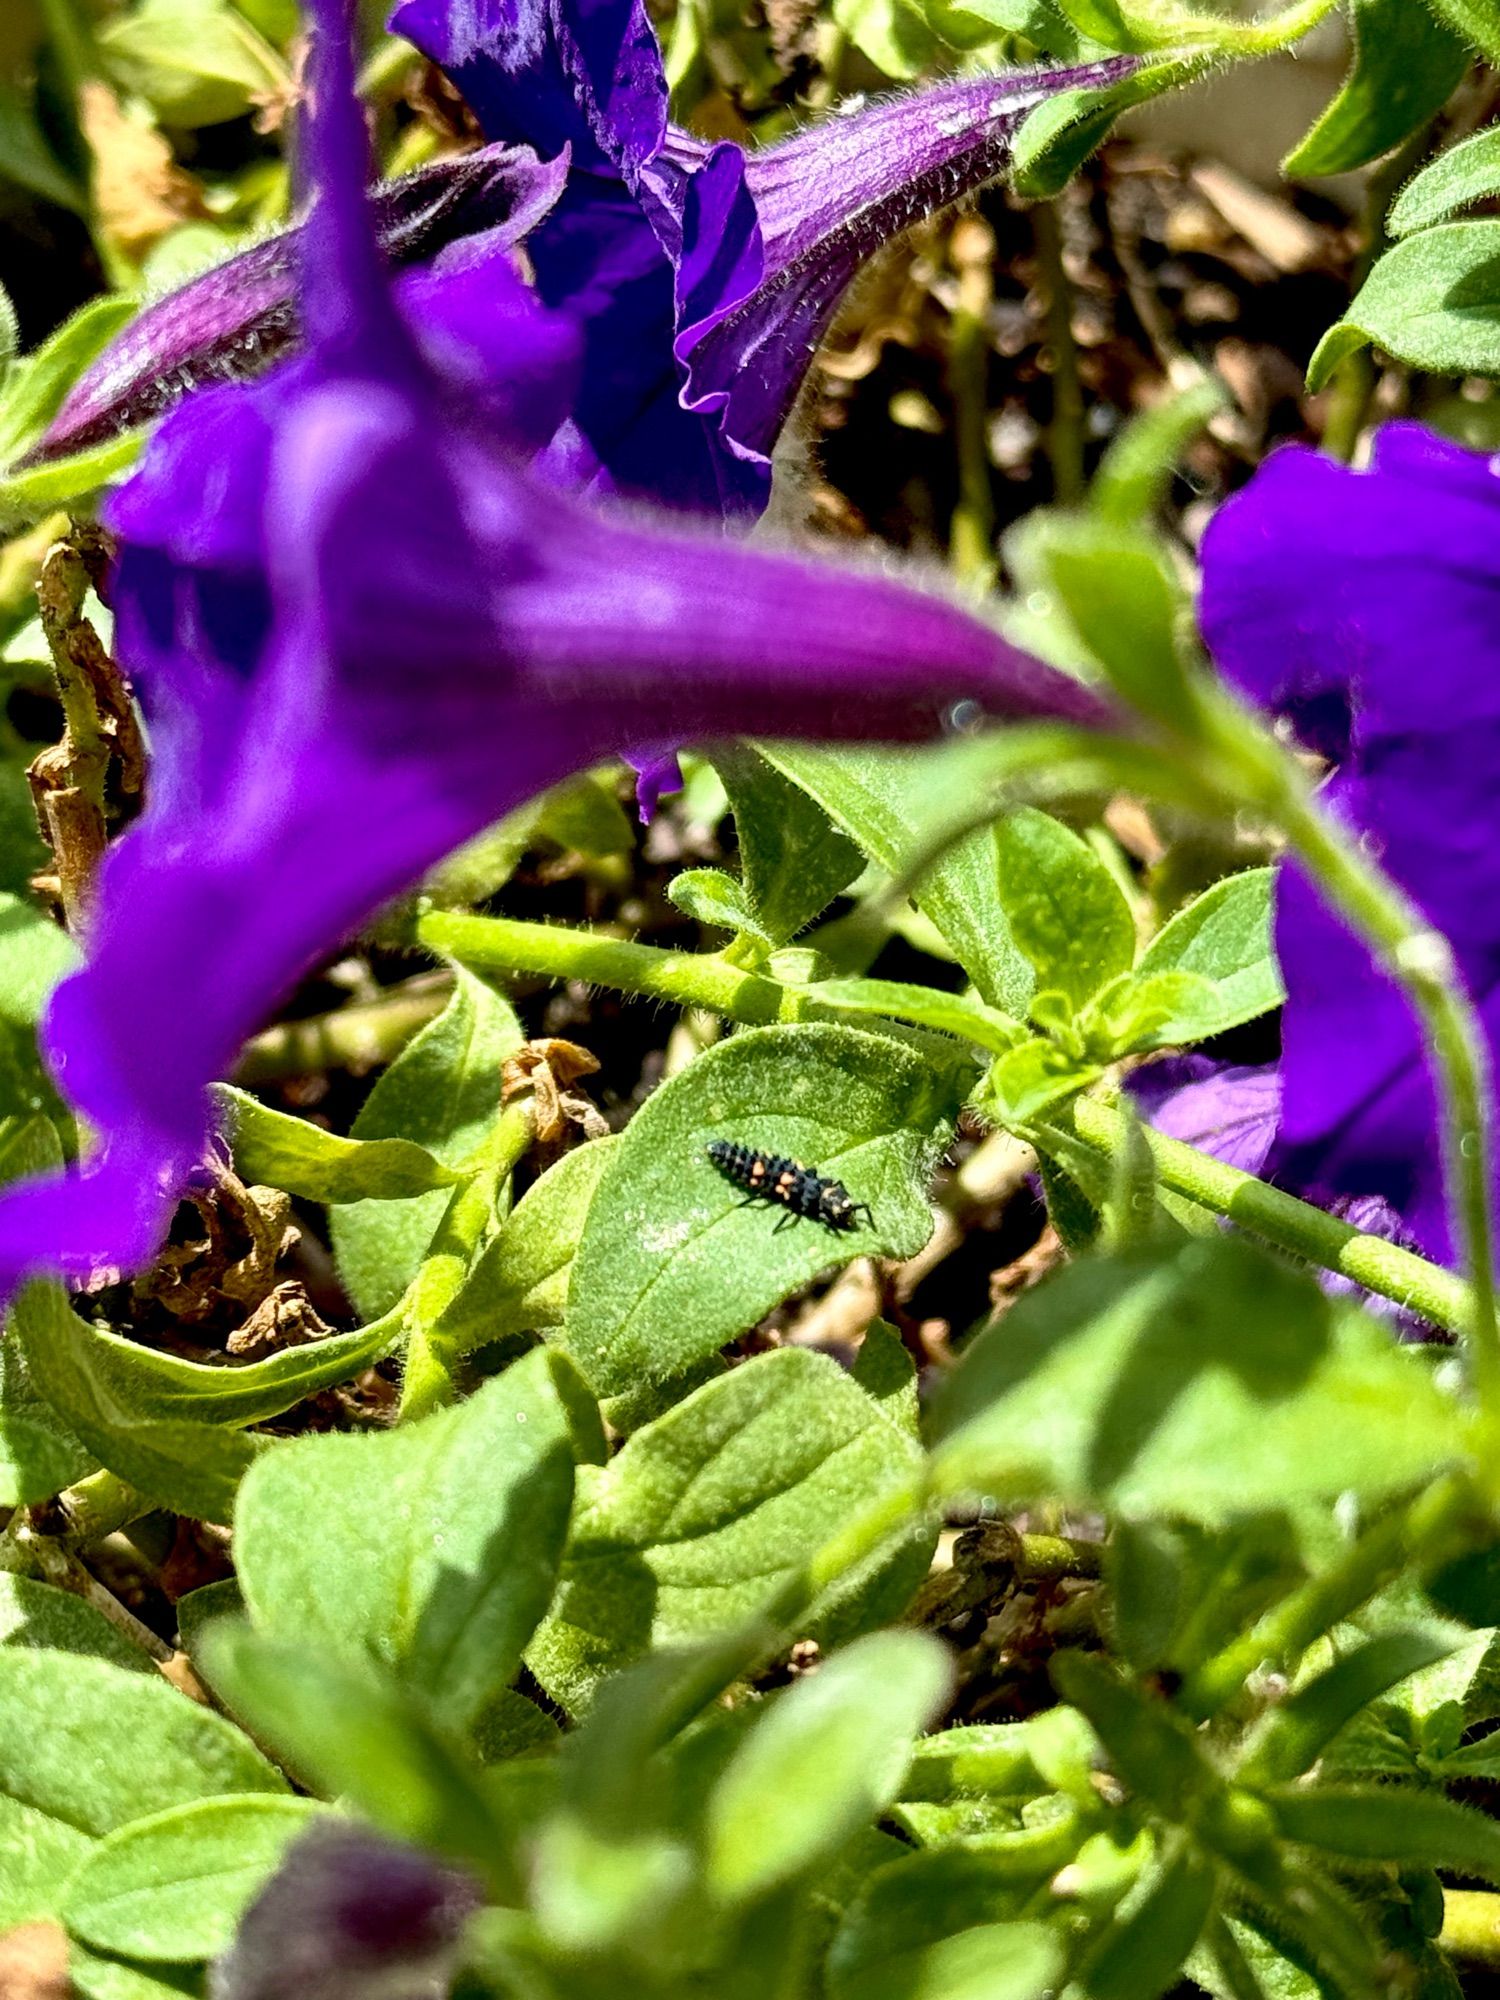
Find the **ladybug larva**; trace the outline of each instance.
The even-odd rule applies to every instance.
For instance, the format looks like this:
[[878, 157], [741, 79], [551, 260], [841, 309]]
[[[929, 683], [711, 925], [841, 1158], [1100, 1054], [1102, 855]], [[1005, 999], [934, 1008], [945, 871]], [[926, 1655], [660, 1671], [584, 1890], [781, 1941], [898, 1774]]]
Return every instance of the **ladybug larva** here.
[[839, 1181], [821, 1175], [797, 1161], [728, 1140], [715, 1139], [706, 1146], [709, 1159], [724, 1176], [746, 1192], [748, 1201], [767, 1200], [789, 1211], [777, 1225], [777, 1232], [805, 1217], [836, 1230], [852, 1230], [861, 1211], [873, 1225], [873, 1216], [868, 1204], [855, 1202]]

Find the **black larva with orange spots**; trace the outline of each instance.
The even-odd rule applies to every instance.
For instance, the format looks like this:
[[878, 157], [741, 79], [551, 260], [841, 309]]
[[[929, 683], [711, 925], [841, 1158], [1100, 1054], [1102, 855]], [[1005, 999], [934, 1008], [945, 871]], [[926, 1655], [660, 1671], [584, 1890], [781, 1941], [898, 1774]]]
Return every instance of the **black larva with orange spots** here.
[[873, 1217], [868, 1204], [854, 1202], [840, 1182], [823, 1176], [788, 1157], [763, 1152], [733, 1141], [717, 1139], [707, 1144], [708, 1157], [723, 1175], [746, 1192], [747, 1201], [765, 1200], [785, 1208], [789, 1212], [777, 1225], [777, 1231], [805, 1217], [836, 1230], [852, 1230], [861, 1211], [873, 1224]]

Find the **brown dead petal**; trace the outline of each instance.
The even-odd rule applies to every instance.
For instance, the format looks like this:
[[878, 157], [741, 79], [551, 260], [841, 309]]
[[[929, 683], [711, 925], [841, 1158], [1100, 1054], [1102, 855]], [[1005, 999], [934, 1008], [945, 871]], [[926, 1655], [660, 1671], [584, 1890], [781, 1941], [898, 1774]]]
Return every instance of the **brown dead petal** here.
[[1294, 274], [1327, 262], [1327, 250], [1323, 233], [1285, 201], [1265, 191], [1221, 163], [1207, 160], [1191, 168], [1192, 183], [1237, 233], [1279, 271]]
[[785, 1344], [812, 1347], [822, 1350], [849, 1350], [850, 1355], [880, 1309], [880, 1289], [874, 1263], [868, 1258], [855, 1259], [822, 1297], [814, 1301], [800, 1314], [785, 1335]]
[[1148, 867], [1154, 866], [1163, 859], [1167, 850], [1152, 822], [1148, 811], [1138, 800], [1120, 796], [1110, 801], [1103, 814], [1103, 822], [1107, 830], [1128, 854]]
[[991, 1274], [990, 1293], [992, 1303], [998, 1310], [1009, 1306], [1065, 1261], [1066, 1250], [1050, 1222], [1032, 1247], [1012, 1262]]
[[314, 1308], [301, 1281], [293, 1279], [277, 1284], [254, 1308], [242, 1325], [226, 1337], [226, 1352], [240, 1358], [254, 1358], [292, 1347], [312, 1343], [326, 1336], [331, 1330]]
[[67, 1932], [57, 1923], [42, 1921], [19, 1925], [0, 1936], [0, 2000], [69, 2000], [68, 1955]]
[[197, 184], [175, 164], [170, 148], [157, 131], [128, 117], [110, 88], [92, 79], [81, 86], [80, 105], [83, 127], [99, 166], [94, 182], [104, 232], [134, 261], [184, 220], [207, 217]]
[[598, 1071], [599, 1063], [585, 1048], [560, 1038], [542, 1038], [525, 1044], [503, 1063], [502, 1075], [502, 1103], [509, 1103], [529, 1091], [534, 1099], [534, 1129], [537, 1142], [545, 1148], [563, 1137], [569, 1122], [585, 1122], [575, 1116], [579, 1098], [566, 1092], [566, 1087], [580, 1077]]

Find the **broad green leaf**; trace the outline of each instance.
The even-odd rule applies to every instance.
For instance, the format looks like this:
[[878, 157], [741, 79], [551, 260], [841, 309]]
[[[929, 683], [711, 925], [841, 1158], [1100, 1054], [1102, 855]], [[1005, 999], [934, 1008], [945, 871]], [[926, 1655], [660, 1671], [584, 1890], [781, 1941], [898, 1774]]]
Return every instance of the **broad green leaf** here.
[[[485, 1138], [500, 1112], [503, 1062], [522, 1042], [521, 1030], [508, 1003], [485, 982], [459, 968], [453, 995], [443, 1013], [417, 1036], [383, 1074], [353, 1124], [352, 1137], [362, 1141], [399, 1139], [418, 1144], [447, 1167], [460, 1167]], [[341, 1277], [359, 1313], [374, 1320], [392, 1308], [417, 1273], [450, 1197], [440, 1190], [411, 1200], [358, 1202], [337, 1208], [330, 1214], [330, 1230]]]
[[1124, 81], [1101, 88], [1075, 88], [1052, 95], [1030, 113], [1015, 140], [1012, 158], [1012, 179], [1019, 192], [1031, 198], [1053, 197], [1102, 141], [1121, 112], [1199, 76], [1212, 65], [1213, 56], [1207, 53], [1145, 63]]
[[771, 1702], [734, 1756], [710, 1795], [707, 1811], [707, 1876], [713, 1891], [728, 1903], [752, 1899], [830, 1856], [896, 1798], [918, 1734], [941, 1706], [950, 1688], [948, 1657], [936, 1640], [917, 1632], [885, 1632], [857, 1641]]
[[387, 1434], [303, 1438], [264, 1459], [242, 1490], [236, 1513], [236, 1556], [240, 1584], [254, 1626], [273, 1637], [378, 1662], [400, 1675], [454, 1729], [468, 1729], [509, 1683], [526, 1642], [551, 1598], [567, 1527], [574, 1479], [569, 1415], [560, 1386], [569, 1369], [564, 1357], [539, 1349], [484, 1385], [471, 1400]]
[[800, 932], [860, 873], [863, 863], [859, 847], [836, 827], [813, 797], [748, 744], [731, 744], [710, 751], [709, 758], [724, 784], [734, 818], [744, 893], [760, 930], [778, 947]]
[[340, 1137], [304, 1120], [280, 1113], [232, 1086], [218, 1085], [214, 1090], [223, 1135], [232, 1150], [237, 1170], [244, 1181], [280, 1188], [291, 1194], [322, 1204], [346, 1203], [363, 1199], [407, 1199], [452, 1186], [460, 1176], [418, 1145], [403, 1139], [360, 1140]]
[[72, 1433], [51, 1405], [38, 1394], [30, 1379], [20, 1341], [13, 1338], [0, 1338], [0, 1507], [27, 1506], [47, 1498], [98, 1468], [98, 1460]]
[[1131, 1517], [1167, 1513], [1210, 1522], [1349, 1492], [1372, 1499], [1413, 1486], [1466, 1456], [1471, 1438], [1464, 1412], [1435, 1386], [1429, 1369], [1357, 1308], [1325, 1297], [1311, 1277], [1262, 1253], [1243, 1239], [1215, 1235], [1173, 1249], [1077, 1263], [1024, 1299], [973, 1343], [938, 1395], [936, 1473], [943, 1488], [1014, 1500], [1043, 1496], [1063, 1505], [1102, 1506]]
[[[258, 1446], [240, 1433], [188, 1418], [155, 1417], [141, 1410], [132, 1373], [137, 1352], [144, 1358], [151, 1352], [96, 1331], [77, 1318], [59, 1286], [37, 1280], [18, 1294], [10, 1313], [10, 1336], [19, 1342], [31, 1385], [102, 1465], [172, 1510], [210, 1521], [229, 1521], [238, 1480], [254, 1459]], [[119, 1363], [122, 1348], [130, 1358], [123, 1367], [100, 1366], [107, 1355]]]
[[915, 1364], [895, 1328], [883, 1319], [874, 1319], [866, 1330], [851, 1368], [852, 1377], [903, 1433], [917, 1439], [920, 1434], [918, 1389]]
[[21, 1027], [36, 1027], [46, 1001], [55, 985], [81, 962], [78, 947], [68, 935], [24, 897], [0, 893], [0, 1018]]
[[1489, 126], [1441, 154], [1405, 185], [1391, 206], [1385, 221], [1386, 235], [1397, 239], [1444, 221], [1473, 202], [1500, 194], [1500, 127]]
[[[764, 747], [764, 754], [795, 783], [804, 789], [880, 868], [897, 877], [922, 852], [927, 838], [942, 826], [943, 755], [778, 744]], [[990, 831], [981, 829], [951, 847], [915, 886], [915, 900], [949, 945], [984, 1000], [1010, 1014], [1023, 1017], [1033, 985], [1030, 968], [1012, 940], [996, 887], [994, 842]]]
[[284, 1850], [323, 1809], [310, 1800], [253, 1793], [202, 1800], [164, 1810], [118, 1828], [94, 1847], [66, 1888], [61, 1916], [71, 1931], [96, 1951], [165, 1962], [197, 1962], [217, 1955], [231, 1944], [240, 1917], [279, 1864]]
[[1469, 66], [1470, 54], [1463, 40], [1423, 5], [1409, 0], [1350, 0], [1348, 15], [1353, 44], [1353, 63], [1341, 89], [1282, 165], [1285, 175], [1304, 178], [1343, 173], [1362, 167], [1397, 146], [1443, 106]]
[[1447, 21], [1492, 68], [1500, 67], [1500, 17], [1492, 0], [1433, 0], [1434, 11]]
[[1091, 483], [1087, 500], [1092, 513], [1119, 526], [1142, 527], [1164, 500], [1178, 462], [1191, 441], [1230, 403], [1227, 389], [1218, 377], [1209, 377], [1167, 397], [1130, 418], [1110, 444]]
[[482, 1787], [483, 1774], [455, 1745], [415, 1689], [405, 1688], [367, 1659], [318, 1652], [293, 1639], [271, 1638], [235, 1620], [220, 1620], [205, 1634], [205, 1661], [214, 1688], [310, 1787], [328, 1797], [346, 1797], [378, 1826], [402, 1839], [475, 1861], [494, 1877], [503, 1870], [502, 1836]]
[[1057, 0], [1060, 9], [1081, 37], [1107, 50], [1132, 51], [1137, 45], [1131, 30], [1127, 25], [1117, 0]]
[[1440, 224], [1399, 241], [1380, 258], [1355, 296], [1344, 318], [1324, 334], [1308, 365], [1308, 389], [1323, 387], [1342, 358], [1371, 342], [1407, 365], [1437, 373], [1494, 375], [1500, 372], [1500, 219]]
[[7, 78], [0, 78], [0, 182], [9, 181], [81, 217], [88, 211], [88, 196], [79, 178], [65, 167], [44, 135], [36, 115], [32, 94]]
[[931, 68], [941, 52], [941, 44], [916, 0], [833, 0], [833, 20], [853, 45], [890, 78], [909, 81]]
[[1069, 1857], [1054, 1854], [1029, 1882], [983, 1850], [947, 1849], [889, 1863], [872, 1875], [848, 1910], [830, 1946], [825, 1977], [828, 2000], [1040, 2000], [1060, 1987], [1065, 1956], [1060, 1936], [1042, 1922], [1021, 1920], [1021, 1906]]
[[[859, 1255], [911, 1256], [927, 1241], [932, 1225], [924, 1184], [955, 1118], [969, 1075], [957, 1050], [954, 1068], [944, 1068], [892, 1039], [843, 1026], [815, 1024], [744, 1031], [707, 1051], [647, 1099], [611, 1153], [591, 1206], [572, 1272], [566, 1320], [566, 1345], [601, 1397], [677, 1376], [756, 1322], [770, 1307], [826, 1268]], [[869, 1203], [872, 1214], [838, 1232], [807, 1218], [776, 1231], [789, 1212], [744, 1205], [744, 1193], [719, 1173], [706, 1152], [712, 1139], [730, 1139], [796, 1159], [842, 1181], [855, 1201]]]
[[141, 0], [132, 10], [110, 21], [98, 35], [99, 49], [113, 80], [150, 103], [164, 125], [195, 128], [238, 118], [262, 100], [274, 100], [288, 85], [287, 73], [277, 56], [236, 9], [220, 0]]
[[677, 907], [706, 926], [719, 928], [754, 939], [763, 951], [770, 951], [773, 941], [757, 920], [739, 883], [720, 869], [703, 868], [684, 871], [673, 878], [667, 888], [668, 899]]
[[[16, 365], [6, 382], [0, 406], [0, 465], [8, 464], [45, 429], [76, 380], [137, 311], [139, 300], [111, 295], [91, 302], [61, 326], [43, 345]], [[5, 502], [10, 481], [0, 482], [0, 507]], [[19, 482], [32, 475], [13, 475]]]
[[72, 1939], [67, 1961], [72, 1993], [80, 2000], [185, 2000], [202, 2000], [203, 1984], [201, 1967], [124, 1960], [96, 1952]]
[[526, 1332], [544, 1332], [563, 1326], [573, 1263], [595, 1192], [619, 1139], [610, 1134], [574, 1148], [530, 1187], [476, 1261], [463, 1287], [428, 1336], [447, 1353], [461, 1354], [486, 1343]]
[[1323, 1752], [1324, 1773], [1395, 1775], [1417, 1778], [1446, 1778], [1455, 1759], [1464, 1760], [1471, 1749], [1484, 1755], [1492, 1736], [1460, 1749], [1462, 1736], [1474, 1725], [1492, 1720], [1500, 1710], [1500, 1653], [1493, 1628], [1462, 1636], [1449, 1626], [1447, 1656], [1404, 1679], [1352, 1720]]
[[1033, 968], [1038, 988], [1062, 991], [1076, 1013], [1111, 980], [1129, 970], [1134, 961], [1136, 940], [1133, 916], [1125, 896], [1104, 864], [1078, 835], [1047, 814], [1024, 807], [1005, 818], [997, 827], [1000, 896], [1014, 941]]
[[35, 1648], [99, 1658], [127, 1670], [154, 1675], [155, 1669], [147, 1654], [130, 1640], [100, 1611], [80, 1597], [24, 1576], [0, 1571], [0, 1648]]
[[1285, 996], [1270, 934], [1274, 870], [1254, 869], [1224, 878], [1178, 912], [1160, 931], [1141, 956], [1136, 972], [1143, 978], [1166, 971], [1193, 973], [1213, 983], [1218, 1003], [1211, 1027], [1193, 1029], [1196, 1039], [1251, 1020], [1280, 1004]]
[[164, 1808], [226, 1792], [281, 1792], [284, 1782], [244, 1734], [226, 1719], [185, 1698], [158, 1676], [129, 1671], [101, 1659], [38, 1649], [0, 1647], [0, 1706], [7, 1723], [0, 1735], [0, 1927], [57, 1913], [67, 1878], [95, 1840], [129, 1821]]
[[883, 1016], [951, 1035], [978, 1046], [1003, 1053], [1025, 1038], [1026, 1032], [1016, 1021], [969, 994], [952, 994], [922, 985], [868, 978], [847, 977], [813, 981], [804, 988], [809, 997], [823, 1004], [857, 1013]]
[[1270, 1605], [1306, 1578], [1306, 1564], [1292, 1523], [1284, 1516], [1252, 1515], [1220, 1528], [1167, 1520], [1113, 1522], [1105, 1558], [1112, 1605], [1112, 1636], [1119, 1655], [1140, 1672], [1191, 1673], [1253, 1623]]
[[[586, 1706], [600, 1678], [653, 1648], [685, 1644], [733, 1632], [862, 1505], [913, 1475], [921, 1452], [831, 1360], [801, 1348], [786, 1348], [753, 1359], [703, 1387], [631, 1438], [606, 1468], [580, 1470], [578, 1502], [554, 1610], [531, 1645], [527, 1660], [549, 1693], [573, 1711]], [[931, 1533], [920, 1523], [876, 1564], [880, 1582], [872, 1589], [870, 1564], [845, 1581], [815, 1625], [833, 1636], [874, 1622], [903, 1603], [927, 1565]]]

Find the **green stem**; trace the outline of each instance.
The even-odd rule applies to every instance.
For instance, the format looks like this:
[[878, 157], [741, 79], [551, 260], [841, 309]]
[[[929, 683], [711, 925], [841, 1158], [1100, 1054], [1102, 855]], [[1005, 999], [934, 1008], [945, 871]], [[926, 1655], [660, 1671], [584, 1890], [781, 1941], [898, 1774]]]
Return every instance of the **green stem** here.
[[[1362, 1234], [1343, 1221], [1189, 1145], [1149, 1128], [1142, 1128], [1161, 1185], [1306, 1261], [1340, 1274], [1451, 1331], [1463, 1333], [1472, 1322], [1472, 1295], [1461, 1278], [1384, 1239]], [[1116, 1158], [1124, 1137], [1124, 1113], [1095, 1098], [1081, 1097], [1072, 1104], [1065, 1130], [1104, 1159]]]
[[761, 974], [744, 971], [717, 954], [674, 952], [564, 927], [435, 910], [417, 918], [414, 940], [427, 949], [481, 972], [524, 971], [559, 980], [580, 980], [687, 1006], [702, 1007], [743, 1023], [754, 1025], [832, 1016], [833, 1009], [818, 1010], [802, 995]]
[[153, 1511], [154, 1502], [108, 1470], [99, 1470], [58, 1495], [49, 1505], [60, 1522], [59, 1534], [72, 1545], [84, 1546], [99, 1540]]
[[279, 1024], [246, 1042], [234, 1075], [239, 1083], [249, 1085], [300, 1075], [315, 1075], [328, 1068], [362, 1070], [390, 1062], [420, 1029], [441, 1013], [451, 995], [451, 982], [428, 975], [390, 990], [378, 1000], [349, 1005], [324, 1014]]
[[1492, 1892], [1445, 1888], [1443, 1924], [1438, 1940], [1439, 1947], [1453, 1956], [1471, 1963], [1500, 1969], [1500, 1896]]
[[1186, 1712], [1203, 1718], [1219, 1713], [1234, 1699], [1250, 1676], [1264, 1668], [1288, 1670], [1313, 1643], [1366, 1602], [1385, 1585], [1410, 1569], [1425, 1574], [1492, 1531], [1487, 1515], [1468, 1482], [1452, 1476], [1431, 1486], [1413, 1504], [1379, 1518], [1332, 1564], [1272, 1608], [1252, 1628], [1200, 1667], [1184, 1684], [1179, 1700]]
[[409, 1422], [451, 1401], [456, 1385], [432, 1332], [462, 1286], [494, 1218], [499, 1191], [529, 1147], [534, 1133], [533, 1105], [529, 1095], [505, 1108], [468, 1177], [454, 1190], [407, 1300], [407, 1314], [410, 1330], [403, 1375], [399, 1418]]
[[1218, 21], [1213, 22], [1213, 41], [1227, 54], [1246, 57], [1275, 53], [1306, 35], [1340, 5], [1340, 0], [1298, 0], [1296, 4], [1264, 20], [1240, 24]]
[[1049, 455], [1053, 473], [1055, 501], [1068, 507], [1082, 502], [1085, 490], [1084, 430], [1086, 412], [1072, 329], [1072, 289], [1064, 265], [1061, 232], [1055, 202], [1041, 201], [1032, 211], [1039, 274], [1044, 291], [1048, 341], [1052, 356], [1053, 407], [1049, 433]]

